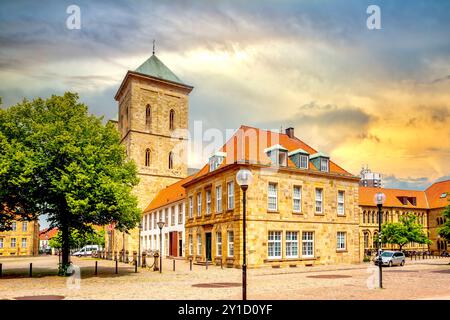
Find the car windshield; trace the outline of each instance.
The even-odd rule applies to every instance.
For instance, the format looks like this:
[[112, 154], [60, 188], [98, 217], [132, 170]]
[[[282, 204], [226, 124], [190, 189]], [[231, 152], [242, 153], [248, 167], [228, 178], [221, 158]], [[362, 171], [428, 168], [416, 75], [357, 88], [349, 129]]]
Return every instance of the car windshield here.
[[383, 257], [390, 257], [394, 254], [391, 252], [384, 252], [380, 255]]

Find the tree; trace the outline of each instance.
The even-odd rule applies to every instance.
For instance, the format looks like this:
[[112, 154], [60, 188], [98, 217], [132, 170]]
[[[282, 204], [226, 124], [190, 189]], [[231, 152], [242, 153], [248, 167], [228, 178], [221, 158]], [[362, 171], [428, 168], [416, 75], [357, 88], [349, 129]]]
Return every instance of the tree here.
[[445, 220], [444, 225], [437, 230], [439, 235], [444, 238], [448, 241], [450, 241], [450, 206], [449, 204], [443, 212], [444, 222]]
[[[105, 242], [105, 230], [93, 230], [93, 232], [87, 232], [83, 234], [80, 233], [76, 230], [71, 230], [69, 238], [69, 245], [71, 249], [76, 248], [81, 248], [87, 245], [97, 245], [104, 246]], [[60, 231], [49, 241], [50, 247], [60, 249], [62, 246], [62, 235]]]
[[[62, 271], [69, 266], [70, 233], [74, 229], [81, 234], [90, 233], [93, 225], [103, 226], [112, 222], [121, 231], [135, 227], [140, 219], [140, 213], [137, 206], [137, 198], [131, 194], [132, 189], [138, 182], [136, 165], [131, 161], [127, 161], [124, 148], [120, 143], [119, 133], [111, 123], [103, 124], [102, 119], [88, 114], [88, 107], [78, 101], [78, 94], [66, 93], [62, 96], [53, 96], [45, 100], [38, 98], [32, 101], [26, 100], [5, 110], [0, 108], [0, 217], [11, 210], [22, 219], [36, 219], [39, 215], [46, 214], [51, 228], [58, 227], [61, 232], [62, 252]], [[1, 223], [7, 229], [11, 216]]]
[[394, 222], [384, 223], [382, 226], [382, 243], [394, 244], [399, 246], [401, 251], [404, 245], [410, 242], [413, 242], [421, 244], [430, 244], [431, 242], [424, 231], [422, 225], [418, 221], [417, 215], [410, 214], [400, 217], [400, 222]]

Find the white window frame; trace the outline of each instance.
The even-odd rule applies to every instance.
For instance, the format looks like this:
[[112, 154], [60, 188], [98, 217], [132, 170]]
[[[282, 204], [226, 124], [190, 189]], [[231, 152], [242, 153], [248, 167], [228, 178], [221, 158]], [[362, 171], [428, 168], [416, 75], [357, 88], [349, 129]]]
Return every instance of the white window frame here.
[[234, 257], [234, 231], [227, 231], [227, 256], [230, 257]]
[[[302, 186], [296, 185], [294, 185], [293, 188], [293, 194], [292, 198], [293, 204], [292, 202], [293, 208], [293, 212], [296, 213], [301, 213], [302, 211]], [[296, 208], [296, 201], [298, 201], [298, 208]], [[299, 190], [298, 194], [296, 194], [296, 189]]]
[[[337, 213], [340, 217], [341, 216], [345, 215], [345, 191], [343, 190], [338, 190], [337, 201]], [[340, 199], [340, 194], [342, 194], [342, 199]]]
[[193, 235], [191, 234], [188, 235], [189, 251], [189, 255], [193, 255]]
[[170, 224], [171, 226], [175, 226], [176, 224], [176, 218], [177, 218], [175, 210], [175, 208], [177, 207], [173, 206], [170, 208], [171, 214], [171, 219]]
[[21, 244], [21, 248], [27, 248], [27, 238], [22, 238]]
[[308, 155], [300, 155], [299, 158], [299, 164], [300, 168], [307, 169], [309, 168], [309, 159]]
[[[276, 183], [271, 182], [268, 184], [267, 199], [267, 205], [268, 211], [277, 211], [278, 209], [278, 184]], [[272, 193], [271, 195], [271, 186], [274, 186], [274, 194]], [[271, 202], [274, 202], [275, 206], [274, 208], [270, 206], [274, 204]], [[271, 201], [271, 199], [274, 199], [274, 201]]]
[[3, 248], [4, 246], [4, 238], [0, 238], [0, 248]]
[[11, 248], [16, 248], [17, 244], [16, 238], [11, 238]]
[[[324, 189], [322, 188], [315, 188], [315, 213], [323, 214], [323, 195]], [[317, 192], [320, 190], [320, 193]], [[317, 196], [320, 194], [320, 197]], [[320, 204], [320, 207], [317, 205]], [[319, 209], [321, 210], [318, 210]]]
[[223, 232], [219, 231], [217, 232], [216, 233], [216, 256], [221, 257], [222, 255], [222, 233]]
[[202, 255], [202, 237], [201, 233], [198, 233], [197, 236], [197, 254], [198, 256]]
[[227, 184], [227, 209], [229, 210], [233, 210], [235, 205], [234, 202], [234, 181], [229, 181]]
[[323, 158], [321, 158], [320, 161], [320, 171], [327, 172], [329, 171], [329, 159]]
[[22, 232], [27, 232], [28, 230], [28, 223], [27, 221], [23, 221], [22, 224]]
[[211, 213], [211, 190], [206, 190], [206, 215], [210, 215]]
[[181, 202], [178, 206], [178, 224], [183, 224], [184, 220], [183, 215], [184, 208], [184, 204], [182, 203]]
[[11, 225], [11, 231], [17, 231], [17, 224], [14, 220]]
[[190, 196], [189, 199], [189, 218], [193, 218], [193, 196]]
[[337, 234], [337, 251], [346, 251], [346, 232], [340, 231], [338, 231]]
[[[298, 231], [286, 231], [286, 241], [285, 239], [286, 245], [286, 253], [285, 253], [287, 258], [298, 258], [299, 254], [298, 240]], [[293, 254], [294, 248], [296, 252], [296, 254]]]
[[202, 194], [203, 193], [199, 192], [197, 194], [197, 216], [200, 217], [202, 212]]
[[280, 231], [269, 231], [268, 234], [268, 249], [267, 253], [269, 259], [281, 259], [282, 257], [282, 232]]
[[222, 211], [222, 185], [217, 185], [215, 191], [216, 189], [216, 211], [217, 213], [221, 213]]
[[[314, 246], [315, 235], [313, 231], [303, 231], [302, 234], [302, 257], [304, 257], [309, 258], [314, 257], [314, 250], [315, 244]], [[309, 253], [309, 249], [311, 249], [312, 254]], [[311, 238], [313, 239], [310, 239], [309, 235], [313, 236]], [[306, 254], [305, 252], [305, 248], [307, 249]], [[305, 238], [306, 235], [308, 235], [308, 237]]]

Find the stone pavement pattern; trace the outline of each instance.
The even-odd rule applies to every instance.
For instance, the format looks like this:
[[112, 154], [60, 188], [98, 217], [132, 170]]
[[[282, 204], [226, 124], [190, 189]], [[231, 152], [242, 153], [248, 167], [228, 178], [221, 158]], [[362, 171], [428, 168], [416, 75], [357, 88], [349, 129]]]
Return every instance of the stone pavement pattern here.
[[[164, 260], [163, 273], [142, 269], [135, 273], [133, 266], [119, 263], [119, 275], [114, 275], [114, 261], [98, 260], [98, 276], [94, 275], [95, 259], [85, 258], [73, 258], [73, 263], [81, 267], [81, 279], [79, 289], [67, 287], [68, 278], [55, 277], [58, 258], [49, 256], [28, 258], [4, 258], [0, 260], [3, 265], [3, 276], [0, 280], [0, 299], [12, 299], [25, 296], [60, 295], [68, 299], [178, 299], [185, 300], [208, 299], [241, 299], [241, 270], [209, 266], [207, 271], [205, 266], [193, 265], [193, 271], [189, 271], [189, 263], [183, 260], [176, 260], [176, 271], [172, 271], [172, 260]], [[377, 268], [368, 264], [360, 264], [333, 266], [273, 269], [274, 268], [252, 269], [248, 270], [248, 299], [255, 299], [450, 299], [450, 258], [413, 261], [408, 260], [405, 267], [383, 268], [383, 277], [384, 289], [369, 289], [368, 286], [377, 285]], [[194, 284], [233, 283], [235, 287], [206, 288], [193, 286]], [[28, 277], [29, 262], [33, 262], [33, 278]]]

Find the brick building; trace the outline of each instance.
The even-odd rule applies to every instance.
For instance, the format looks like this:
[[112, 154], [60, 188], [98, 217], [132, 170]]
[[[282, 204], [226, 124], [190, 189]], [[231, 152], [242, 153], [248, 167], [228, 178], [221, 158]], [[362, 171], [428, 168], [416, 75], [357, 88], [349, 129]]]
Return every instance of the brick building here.
[[23, 221], [17, 220], [12, 222], [12, 230], [8, 231], [0, 232], [0, 256], [35, 256], [39, 254], [39, 221]]

